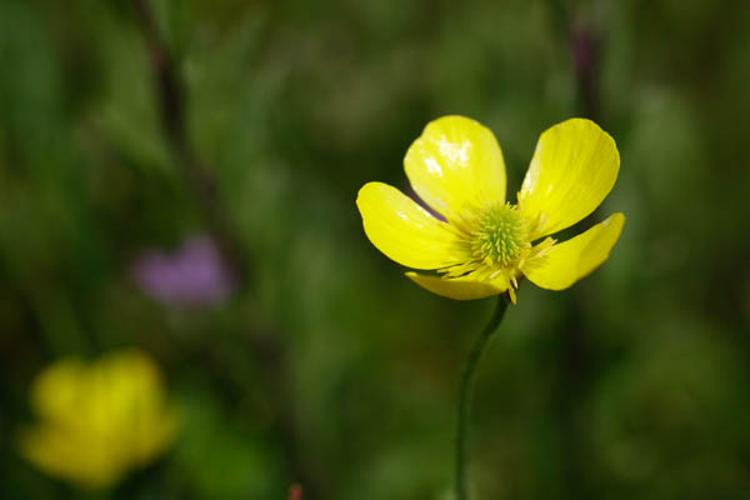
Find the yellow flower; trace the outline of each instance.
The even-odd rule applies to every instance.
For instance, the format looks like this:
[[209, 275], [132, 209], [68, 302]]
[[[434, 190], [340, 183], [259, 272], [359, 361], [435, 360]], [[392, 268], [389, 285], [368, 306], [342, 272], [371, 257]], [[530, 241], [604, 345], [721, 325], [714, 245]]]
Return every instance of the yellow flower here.
[[622, 230], [625, 220], [623, 213], [616, 213], [577, 236], [560, 243], [549, 236], [573, 225], [594, 211], [613, 187], [619, 170], [619, 154], [613, 139], [591, 120], [574, 118], [552, 127], [541, 134], [515, 206], [506, 201], [506, 175], [503, 154], [493, 133], [478, 122], [462, 116], [445, 116], [429, 123], [419, 138], [413, 142], [404, 159], [405, 170], [412, 187], [420, 198], [445, 220], [433, 216], [413, 200], [392, 186], [377, 182], [369, 182], [359, 190], [357, 203], [368, 239], [387, 257], [405, 266], [433, 273], [406, 272], [406, 276], [429, 291], [451, 298], [462, 300], [476, 299], [507, 292], [514, 303], [519, 279], [524, 276], [541, 288], [561, 291], [589, 274], [607, 259]]
[[135, 350], [126, 350], [110, 354], [90, 364], [75, 360], [63, 360], [48, 367], [34, 380], [31, 390], [31, 407], [40, 419], [38, 424], [22, 433], [20, 441], [21, 452], [28, 459], [47, 473], [70, 481], [86, 488], [107, 488], [115, 484], [131, 469], [146, 465], [157, 457], [173, 441], [178, 423], [177, 412], [166, 404], [163, 385], [156, 365], [145, 353]]

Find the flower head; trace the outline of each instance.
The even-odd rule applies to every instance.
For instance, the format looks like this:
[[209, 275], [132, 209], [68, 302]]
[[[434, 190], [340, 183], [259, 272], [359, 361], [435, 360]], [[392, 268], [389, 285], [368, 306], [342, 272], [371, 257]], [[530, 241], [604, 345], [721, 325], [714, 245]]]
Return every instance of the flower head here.
[[153, 249], [145, 252], [136, 259], [133, 271], [135, 279], [140, 288], [155, 300], [165, 305], [174, 307], [207, 306], [222, 303], [231, 295], [235, 286], [234, 278], [231, 273], [214, 241], [206, 236], [198, 236], [187, 239], [174, 253], [165, 253], [161, 250]]
[[515, 204], [506, 201], [506, 172], [501, 148], [492, 132], [476, 121], [460, 116], [446, 116], [429, 123], [421, 135], [410, 147], [404, 160], [405, 171], [414, 191], [442, 220], [432, 215], [413, 200], [392, 186], [377, 182], [369, 182], [359, 190], [357, 203], [368, 239], [385, 255], [404, 266], [432, 273], [406, 272], [408, 277], [426, 289], [440, 295], [459, 300], [476, 299], [507, 292], [515, 303], [518, 281], [524, 276], [540, 287], [552, 290], [564, 290], [594, 270], [607, 259], [622, 230], [625, 219], [623, 213], [616, 213], [577, 236], [560, 243], [550, 236], [578, 222], [595, 210], [613, 187], [619, 170], [619, 154], [613, 139], [592, 121], [578, 118], [567, 120], [542, 133]]
[[47, 473], [70, 481], [86, 488], [107, 488], [115, 484], [131, 469], [146, 465], [152, 461], [170, 445], [174, 438], [178, 423], [177, 412], [165, 402], [164, 389], [156, 365], [145, 353], [133, 349], [112, 353], [90, 364], [71, 359], [58, 362], [47, 368], [34, 380], [31, 391], [31, 407], [40, 420], [37, 425], [24, 431], [20, 440], [20, 450], [25, 457]]

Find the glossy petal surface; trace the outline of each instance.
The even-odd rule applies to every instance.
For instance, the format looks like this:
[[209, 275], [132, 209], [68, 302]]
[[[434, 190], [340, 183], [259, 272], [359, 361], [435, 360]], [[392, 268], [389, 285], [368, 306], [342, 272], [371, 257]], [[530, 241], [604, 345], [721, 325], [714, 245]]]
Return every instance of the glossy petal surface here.
[[478, 122], [462, 116], [446, 116], [430, 122], [421, 135], [410, 147], [404, 160], [405, 171], [415, 192], [431, 207], [450, 221], [458, 219], [468, 209], [481, 206], [489, 202], [504, 202], [506, 186], [505, 166], [501, 149], [493, 133]]
[[429, 291], [438, 295], [457, 300], [468, 300], [479, 299], [500, 294], [506, 290], [486, 282], [481, 282], [458, 278], [454, 279], [446, 279], [435, 276], [426, 275], [413, 272], [406, 272], [406, 276], [419, 285]]
[[383, 183], [371, 182], [361, 188], [358, 195], [357, 203], [363, 222], [365, 233], [376, 248], [391, 259], [405, 266], [417, 269], [435, 269], [452, 265], [461, 261], [461, 254], [458, 249], [456, 236], [447, 224], [435, 218], [413, 200], [395, 188]]
[[596, 209], [613, 187], [619, 170], [619, 154], [614, 140], [595, 123], [586, 119], [574, 118], [551, 127], [541, 135], [528, 171], [519, 194], [519, 203], [524, 214], [533, 219], [540, 217], [540, 225], [533, 234], [534, 239], [562, 230], [578, 222]]
[[524, 266], [523, 271], [527, 278], [541, 288], [552, 290], [562, 290], [571, 286], [579, 280], [592, 272], [608, 258], [611, 250], [619, 239], [626, 217], [621, 213], [615, 213], [605, 220], [573, 238], [552, 247], [541, 257], [530, 261]]

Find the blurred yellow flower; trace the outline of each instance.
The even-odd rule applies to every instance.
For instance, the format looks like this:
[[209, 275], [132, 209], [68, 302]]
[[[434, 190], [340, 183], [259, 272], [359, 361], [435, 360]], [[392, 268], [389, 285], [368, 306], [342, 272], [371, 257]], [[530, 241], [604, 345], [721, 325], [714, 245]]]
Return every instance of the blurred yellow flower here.
[[177, 411], [165, 402], [164, 387], [156, 365], [145, 353], [137, 350], [125, 350], [110, 354], [89, 364], [76, 360], [63, 360], [48, 367], [34, 380], [31, 390], [31, 405], [39, 420], [37, 425], [24, 431], [21, 436], [20, 447], [25, 457], [49, 474], [91, 489], [107, 488], [115, 484], [131, 469], [146, 465], [157, 457], [174, 439], [178, 423]]
[[594, 211], [613, 188], [619, 169], [619, 154], [613, 139], [591, 120], [575, 118], [562, 122], [541, 134], [515, 205], [506, 202], [506, 173], [502, 151], [493, 133], [478, 122], [462, 116], [446, 116], [431, 122], [408, 150], [404, 160], [406, 174], [416, 194], [444, 220], [432, 215], [413, 200], [392, 186], [377, 182], [368, 183], [359, 190], [357, 203], [368, 239], [386, 256], [405, 266], [420, 270], [431, 270], [430, 274], [407, 272], [406, 276], [431, 292], [458, 300], [476, 299], [507, 292], [514, 303], [519, 279], [524, 276], [541, 288], [562, 291], [604, 263], [621, 233], [625, 220], [623, 213], [616, 213], [577, 236], [561, 243], [548, 236], [573, 225]]

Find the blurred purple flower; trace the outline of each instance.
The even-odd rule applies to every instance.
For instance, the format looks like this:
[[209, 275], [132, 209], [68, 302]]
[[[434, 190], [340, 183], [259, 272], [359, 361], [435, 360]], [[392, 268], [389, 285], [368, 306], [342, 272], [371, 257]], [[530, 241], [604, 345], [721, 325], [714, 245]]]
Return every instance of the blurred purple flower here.
[[198, 236], [187, 239], [176, 251], [169, 253], [155, 249], [145, 251], [137, 258], [133, 268], [134, 279], [142, 290], [154, 300], [168, 306], [207, 306], [222, 303], [230, 296], [235, 287], [235, 280], [214, 241], [206, 236]]

